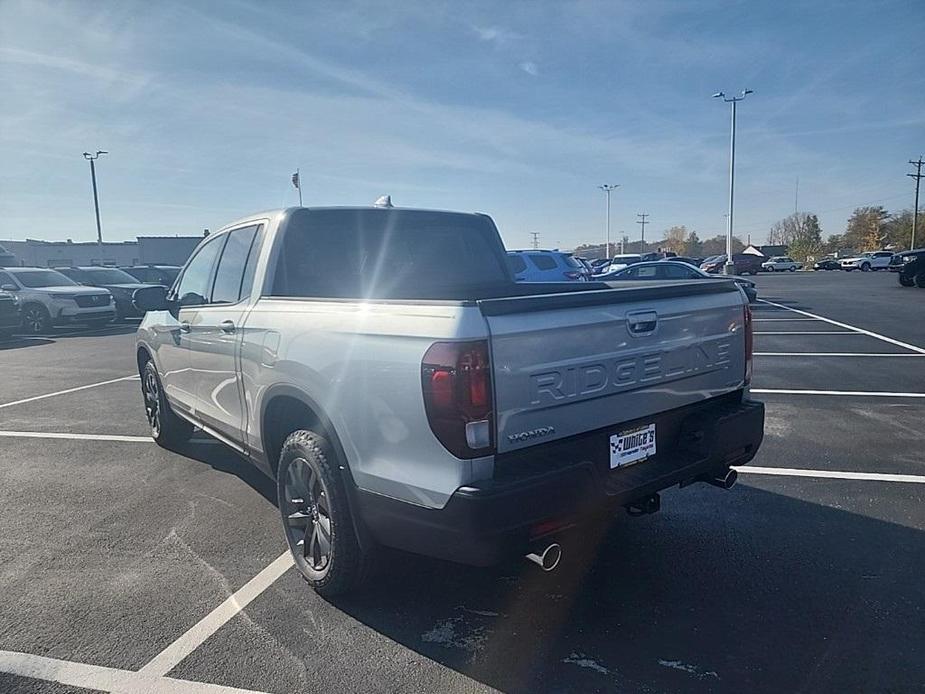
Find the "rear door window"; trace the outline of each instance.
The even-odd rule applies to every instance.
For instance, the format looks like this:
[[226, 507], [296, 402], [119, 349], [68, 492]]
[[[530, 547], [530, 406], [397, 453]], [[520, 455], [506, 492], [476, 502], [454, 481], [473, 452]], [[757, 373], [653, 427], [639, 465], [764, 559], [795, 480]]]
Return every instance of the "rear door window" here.
[[640, 279], [656, 279], [659, 275], [659, 267], [654, 265], [650, 266], [645, 266], [633, 268], [636, 272], [636, 276]]
[[527, 268], [526, 264], [523, 258], [518, 255], [508, 255], [508, 261], [513, 273], [518, 274], [524, 272]]
[[210, 303], [226, 304], [235, 303], [249, 295], [253, 277], [253, 269], [250, 274], [251, 281], [244, 290], [245, 272], [257, 232], [258, 227], [254, 225], [229, 232], [216, 272], [212, 294]]

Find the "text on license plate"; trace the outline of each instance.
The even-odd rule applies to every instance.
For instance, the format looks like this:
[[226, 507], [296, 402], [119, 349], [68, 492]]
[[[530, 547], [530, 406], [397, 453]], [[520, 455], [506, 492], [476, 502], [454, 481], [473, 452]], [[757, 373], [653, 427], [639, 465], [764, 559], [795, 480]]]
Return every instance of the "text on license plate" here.
[[655, 424], [654, 423], [629, 431], [616, 434], [610, 436], [610, 469], [615, 468], [645, 459], [656, 454], [656, 441]]

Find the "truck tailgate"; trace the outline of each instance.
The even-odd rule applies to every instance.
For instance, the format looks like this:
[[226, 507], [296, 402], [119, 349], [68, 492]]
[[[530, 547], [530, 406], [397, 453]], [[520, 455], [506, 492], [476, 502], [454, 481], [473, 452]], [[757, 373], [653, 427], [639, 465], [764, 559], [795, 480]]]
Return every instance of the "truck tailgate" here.
[[481, 300], [478, 304], [489, 326], [496, 409], [497, 450], [501, 453], [582, 433], [635, 420], [726, 393], [744, 386], [745, 360], [744, 298], [729, 280], [701, 281], [621, 283], [614, 289]]

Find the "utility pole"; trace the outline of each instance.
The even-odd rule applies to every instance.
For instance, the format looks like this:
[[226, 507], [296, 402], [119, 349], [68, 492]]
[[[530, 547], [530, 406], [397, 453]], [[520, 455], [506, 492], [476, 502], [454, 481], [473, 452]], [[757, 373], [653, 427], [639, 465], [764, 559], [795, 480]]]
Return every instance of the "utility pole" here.
[[923, 162], [923, 158], [921, 155], [917, 161], [910, 160], [909, 163], [916, 167], [916, 174], [909, 173], [907, 176], [914, 178], [916, 182], [915, 191], [915, 198], [913, 219], [912, 236], [910, 250], [915, 248], [915, 240], [917, 228], [917, 222], [919, 206], [919, 193], [920, 181], [923, 177], [922, 170]]
[[92, 186], [95, 210], [96, 223], [98, 235], [97, 242], [102, 248], [102, 241], [100, 215], [98, 199], [98, 195], [95, 171], [95, 160], [101, 156], [109, 153], [106, 151], [96, 151], [95, 155], [87, 152], [83, 153], [84, 158], [88, 160], [90, 164]]
[[736, 107], [738, 102], [744, 100], [747, 95], [754, 92], [749, 89], [744, 89], [739, 96], [729, 98], [722, 92], [715, 93], [712, 98], [722, 98], [724, 102], [731, 104], [730, 158], [729, 177], [729, 201], [727, 227], [726, 261], [724, 269], [724, 273], [728, 275], [734, 274], [734, 264], [732, 256], [733, 215], [734, 201], [735, 142], [736, 126]]
[[628, 237], [625, 235], [625, 231], [621, 230], [620, 235], [621, 233], [620, 246], [620, 254], [623, 255], [625, 254], [625, 245], [628, 241]]
[[604, 185], [597, 186], [606, 193], [606, 257], [611, 258], [610, 243], [610, 212], [611, 192], [620, 186], [617, 184], [602, 184]]
[[645, 226], [648, 222], [647, 219], [650, 215], [646, 213], [640, 213], [636, 216], [641, 218], [637, 223], [641, 225], [641, 240], [642, 244], [641, 253], [645, 253]]
[[794, 214], [798, 214], [798, 207], [799, 185], [799, 177], [796, 177], [795, 188], [795, 195]]
[[532, 249], [534, 250], [538, 250], [539, 248], [539, 244], [538, 240], [539, 234], [538, 232], [530, 232], [531, 236], [533, 237], [532, 240]]

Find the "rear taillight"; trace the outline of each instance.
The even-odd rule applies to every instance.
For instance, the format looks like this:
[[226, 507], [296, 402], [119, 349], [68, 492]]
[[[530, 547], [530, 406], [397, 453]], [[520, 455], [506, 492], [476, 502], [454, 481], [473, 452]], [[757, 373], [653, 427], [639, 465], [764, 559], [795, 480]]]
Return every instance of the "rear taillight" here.
[[492, 454], [494, 450], [493, 412], [493, 397], [487, 341], [469, 342], [436, 342], [428, 349], [422, 361], [422, 384], [425, 410], [431, 429], [439, 441], [457, 458], [472, 458]]
[[750, 383], [752, 375], [753, 355], [753, 332], [752, 315], [750, 307], [747, 303], [744, 308], [745, 354], [745, 374], [744, 379], [746, 386]]

